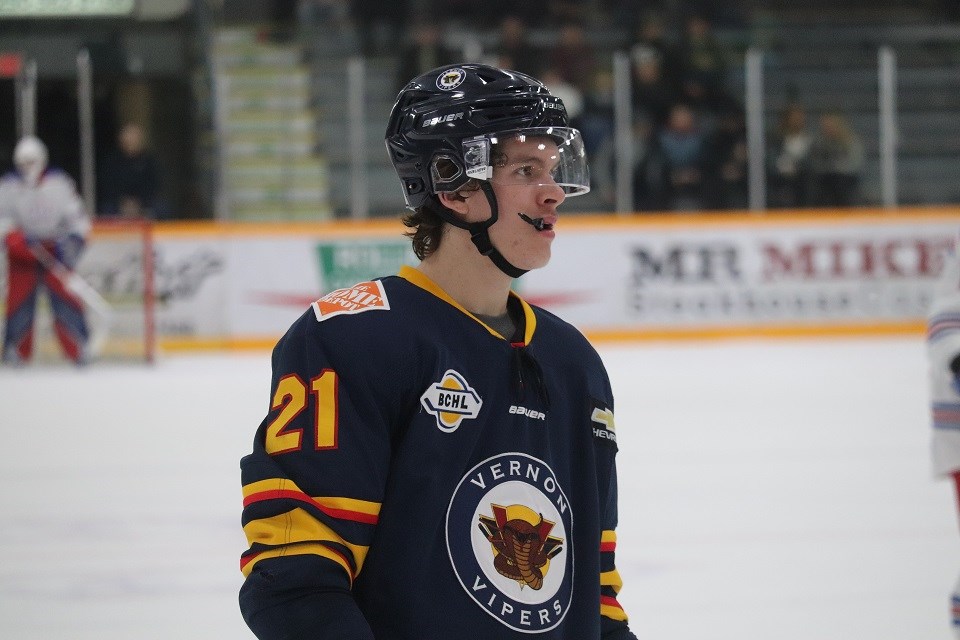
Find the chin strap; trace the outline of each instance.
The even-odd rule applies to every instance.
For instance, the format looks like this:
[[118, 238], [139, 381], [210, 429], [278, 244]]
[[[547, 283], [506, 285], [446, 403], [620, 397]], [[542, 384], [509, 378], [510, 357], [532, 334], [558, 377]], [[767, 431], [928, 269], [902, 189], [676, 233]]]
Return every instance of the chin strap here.
[[487, 257], [504, 273], [512, 278], [518, 278], [528, 271], [520, 269], [509, 263], [499, 251], [493, 246], [489, 236], [489, 228], [498, 220], [499, 214], [496, 196], [489, 182], [480, 180], [480, 186], [486, 197], [491, 209], [491, 216], [484, 222], [467, 223], [458, 218], [454, 213], [439, 203], [439, 215], [447, 222], [459, 228], [467, 230], [471, 235], [471, 240], [481, 254]]

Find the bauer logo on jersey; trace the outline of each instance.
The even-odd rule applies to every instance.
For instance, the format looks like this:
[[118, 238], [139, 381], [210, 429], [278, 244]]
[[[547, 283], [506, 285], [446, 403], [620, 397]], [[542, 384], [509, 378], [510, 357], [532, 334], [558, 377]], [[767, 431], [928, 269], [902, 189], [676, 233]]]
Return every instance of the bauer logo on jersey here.
[[506, 453], [488, 459], [471, 469], [458, 484], [448, 508], [446, 532], [449, 555], [459, 582], [473, 601], [489, 615], [513, 630], [529, 633], [540, 633], [555, 628], [563, 620], [571, 604], [573, 573], [573, 551], [569, 538], [572, 527], [572, 510], [553, 470], [543, 461], [523, 453]]
[[315, 315], [318, 321], [323, 321], [335, 316], [354, 314], [374, 310], [389, 310], [390, 306], [382, 284], [379, 280], [373, 280], [356, 284], [350, 287], [336, 290], [327, 294], [312, 304]]
[[450, 91], [455, 89], [461, 85], [466, 76], [465, 70], [458, 68], [453, 68], [446, 71], [439, 76], [436, 81], [436, 86], [441, 90]]
[[447, 370], [440, 381], [431, 385], [421, 396], [421, 404], [427, 412], [436, 417], [437, 425], [441, 431], [449, 433], [455, 431], [464, 419], [472, 419], [477, 417], [482, 406], [482, 400], [475, 390], [468, 384], [463, 376], [454, 370]]

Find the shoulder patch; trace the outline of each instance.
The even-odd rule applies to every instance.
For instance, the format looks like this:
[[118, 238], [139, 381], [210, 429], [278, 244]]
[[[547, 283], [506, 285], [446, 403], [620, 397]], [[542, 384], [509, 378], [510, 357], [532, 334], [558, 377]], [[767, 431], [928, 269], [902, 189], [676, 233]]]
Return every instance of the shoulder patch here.
[[602, 402], [592, 398], [592, 409], [590, 418], [593, 425], [593, 431], [594, 437], [600, 440], [612, 442], [616, 446], [617, 439], [613, 412]]
[[375, 280], [358, 283], [346, 288], [336, 290], [329, 293], [311, 304], [318, 321], [322, 321], [338, 315], [348, 315], [375, 310], [390, 310], [390, 305], [381, 281]]

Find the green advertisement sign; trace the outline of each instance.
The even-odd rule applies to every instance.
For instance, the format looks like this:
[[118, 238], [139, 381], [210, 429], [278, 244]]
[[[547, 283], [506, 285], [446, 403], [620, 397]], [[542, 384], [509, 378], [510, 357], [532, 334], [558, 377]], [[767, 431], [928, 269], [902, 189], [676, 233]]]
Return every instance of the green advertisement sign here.
[[317, 253], [324, 290], [329, 292], [377, 277], [396, 274], [402, 265], [413, 265], [418, 262], [407, 239], [386, 241], [342, 241], [317, 244]]

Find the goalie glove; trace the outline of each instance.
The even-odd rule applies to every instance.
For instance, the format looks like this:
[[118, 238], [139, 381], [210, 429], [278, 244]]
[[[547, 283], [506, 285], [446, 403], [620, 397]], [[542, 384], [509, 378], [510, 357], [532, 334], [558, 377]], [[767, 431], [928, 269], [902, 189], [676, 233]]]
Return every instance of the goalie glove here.
[[13, 261], [22, 262], [38, 262], [30, 247], [30, 242], [21, 230], [14, 230], [5, 236], [5, 243], [8, 253], [9, 258]]
[[83, 250], [85, 246], [85, 241], [83, 237], [77, 234], [71, 234], [56, 241], [52, 252], [55, 258], [68, 269], [73, 270], [78, 262]]

